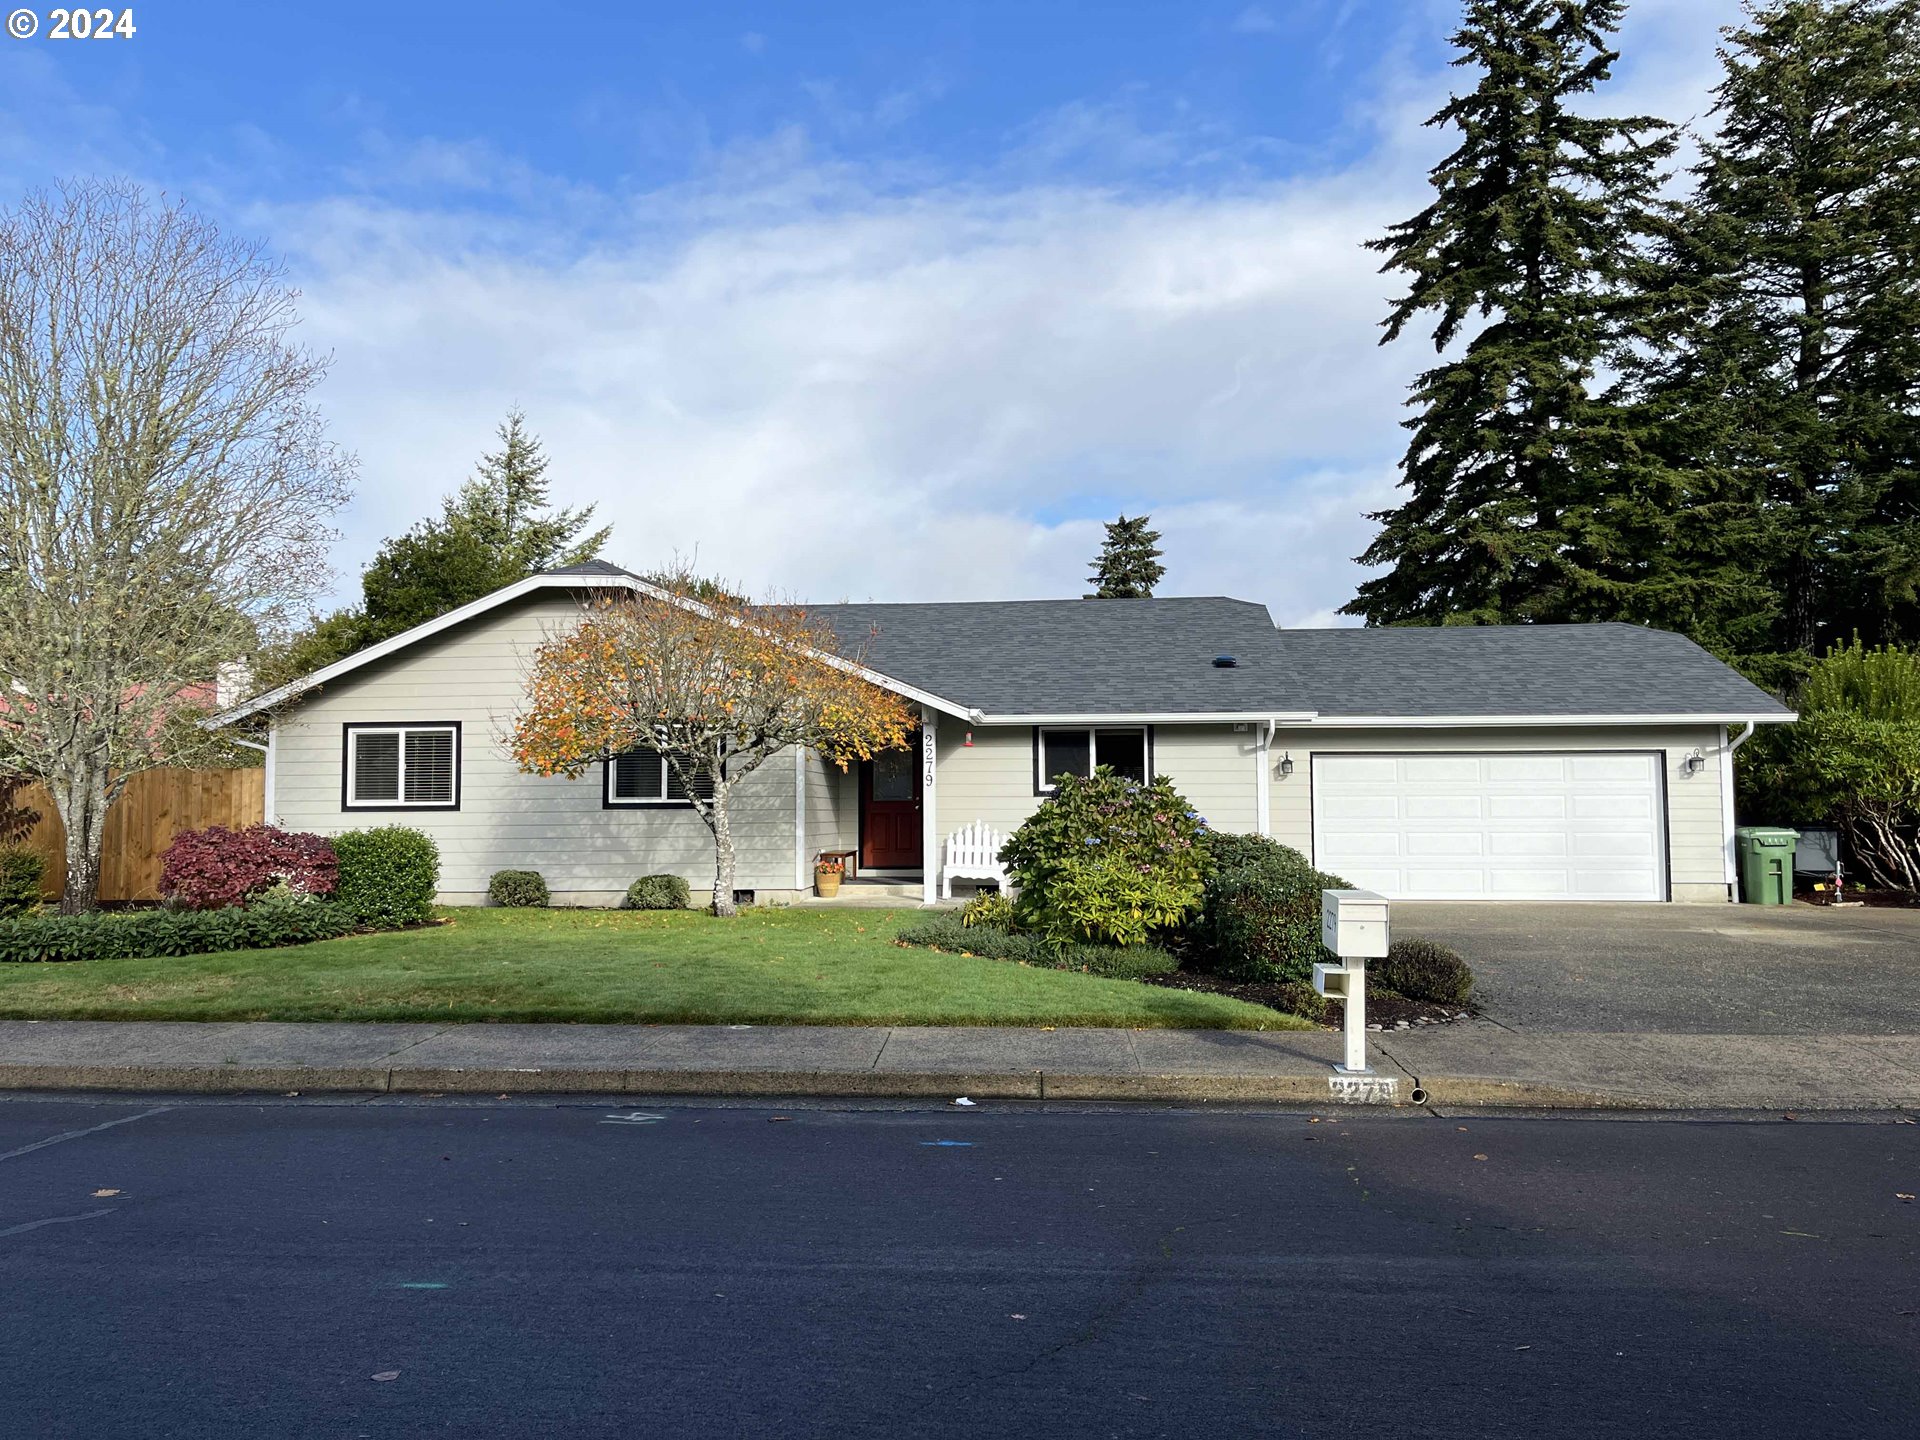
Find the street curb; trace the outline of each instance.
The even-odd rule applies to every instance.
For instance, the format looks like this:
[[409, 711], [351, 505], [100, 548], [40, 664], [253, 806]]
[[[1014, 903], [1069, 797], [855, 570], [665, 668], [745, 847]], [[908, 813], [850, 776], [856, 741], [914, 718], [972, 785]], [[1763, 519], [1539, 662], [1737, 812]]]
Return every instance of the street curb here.
[[298, 1093], [421, 1094], [617, 1094], [714, 1097], [918, 1099], [967, 1097], [979, 1100], [1229, 1102], [1410, 1109], [1423, 1106], [1562, 1110], [1693, 1111], [1705, 1105], [1746, 1110], [1876, 1110], [1890, 1108], [1887, 1095], [1824, 1098], [1744, 1096], [1730, 1106], [1725, 1097], [1602, 1091], [1534, 1081], [1481, 1076], [1415, 1075], [1384, 1065], [1382, 1078], [1398, 1082], [1394, 1099], [1355, 1099], [1333, 1093], [1330, 1074], [1114, 1074], [1031, 1071], [1020, 1072], [625, 1068], [304, 1066], [229, 1064], [214, 1065], [0, 1064], [0, 1091], [73, 1091], [194, 1094]]

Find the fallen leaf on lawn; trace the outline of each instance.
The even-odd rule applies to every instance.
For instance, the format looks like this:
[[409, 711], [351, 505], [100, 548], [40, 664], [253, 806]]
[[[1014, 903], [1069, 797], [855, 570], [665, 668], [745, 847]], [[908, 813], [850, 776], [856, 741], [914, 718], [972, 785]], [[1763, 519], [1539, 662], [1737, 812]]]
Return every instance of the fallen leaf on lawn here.
[[[121, 1195], [122, 1191], [117, 1188], [101, 1188], [92, 1192], [93, 1197], [98, 1198], [103, 1198]], [[1901, 1198], [1913, 1198], [1909, 1196]]]
[[374, 1381], [386, 1382], [397, 1379], [401, 1372], [397, 1370], [375, 1372], [370, 1378]]

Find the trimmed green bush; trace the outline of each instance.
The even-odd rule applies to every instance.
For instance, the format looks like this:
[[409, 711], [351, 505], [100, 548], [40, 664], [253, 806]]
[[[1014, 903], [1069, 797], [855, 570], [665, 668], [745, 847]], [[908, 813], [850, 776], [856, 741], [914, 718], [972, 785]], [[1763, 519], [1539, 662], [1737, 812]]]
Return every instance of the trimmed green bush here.
[[19, 844], [0, 845], [0, 917], [19, 915], [34, 908], [41, 900], [41, 886], [44, 874], [44, 859], [37, 853]]
[[1181, 926], [1200, 903], [1204, 865], [1198, 842], [1205, 829], [1200, 816], [1164, 777], [1142, 786], [1101, 766], [1086, 780], [1070, 775], [1056, 776], [1057, 792], [1035, 810], [1004, 846], [1000, 854], [1020, 888], [1014, 910], [1019, 924], [1057, 945], [1088, 941], [1126, 946], [1145, 943], [1152, 934]]
[[546, 908], [550, 902], [550, 891], [544, 879], [537, 871], [503, 870], [494, 874], [489, 881], [488, 898], [494, 905], [512, 908]]
[[1041, 937], [985, 923], [969, 926], [953, 914], [943, 914], [902, 929], [896, 937], [900, 943], [932, 949], [1120, 979], [1138, 979], [1144, 976], [1171, 973], [1178, 967], [1171, 954], [1153, 945], [1116, 946], [1090, 943], [1057, 945]]
[[1321, 890], [1352, 888], [1348, 882], [1315, 869], [1302, 854], [1265, 837], [1209, 833], [1202, 844], [1210, 864], [1199, 920], [1192, 930], [1200, 958], [1226, 978], [1243, 983], [1310, 981], [1314, 962], [1335, 960], [1320, 942]]
[[629, 886], [623, 902], [623, 908], [645, 910], [678, 910], [690, 908], [691, 892], [687, 881], [678, 875], [655, 874], [640, 877]]
[[1417, 937], [1393, 941], [1385, 958], [1369, 964], [1370, 983], [1409, 999], [1453, 1006], [1465, 1005], [1470, 996], [1473, 980], [1470, 968], [1458, 952], [1439, 942]]
[[232, 950], [259, 949], [308, 943], [338, 937], [359, 928], [357, 918], [344, 906], [333, 901], [291, 898], [246, 906], [200, 911], [171, 909], [38, 915], [0, 921], [0, 962], [45, 962], [178, 956]]
[[439, 879], [439, 855], [434, 840], [419, 830], [397, 825], [347, 832], [332, 838], [338, 865], [338, 876], [333, 898], [360, 922], [385, 929], [426, 922], [430, 917]]

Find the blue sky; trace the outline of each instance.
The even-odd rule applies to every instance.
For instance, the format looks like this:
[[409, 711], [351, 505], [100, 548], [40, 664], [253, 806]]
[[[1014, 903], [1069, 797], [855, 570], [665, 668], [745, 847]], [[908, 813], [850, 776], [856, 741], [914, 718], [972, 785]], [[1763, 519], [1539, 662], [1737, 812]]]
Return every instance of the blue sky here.
[[[1422, 203], [1421, 176], [1441, 139], [1418, 124], [1446, 95], [1445, 37], [1459, 10], [1438, 0], [1304, 0], [1300, 3], [581, 4], [176, 3], [135, 5], [132, 40], [0, 40], [0, 201], [63, 174], [124, 174], [177, 193], [278, 253], [303, 291], [304, 340], [334, 357], [321, 400], [337, 438], [361, 458], [361, 484], [334, 555], [342, 595], [380, 536], [406, 527], [465, 476], [507, 406], [519, 403], [549, 447], [558, 498], [597, 503], [616, 527], [610, 557], [644, 568], [679, 554], [754, 591], [822, 598], [941, 599], [1077, 594], [1104, 516], [1150, 509], [1166, 531], [1167, 593], [1232, 593], [1268, 602], [1282, 623], [1325, 623], [1352, 592], [1369, 509], [1391, 502], [1405, 382], [1426, 358], [1417, 344], [1373, 345], [1388, 288], [1359, 242]], [[1643, 0], [1631, 9], [1614, 103], [1685, 119], [1703, 112], [1715, 27], [1736, 14], [1731, 0]]]

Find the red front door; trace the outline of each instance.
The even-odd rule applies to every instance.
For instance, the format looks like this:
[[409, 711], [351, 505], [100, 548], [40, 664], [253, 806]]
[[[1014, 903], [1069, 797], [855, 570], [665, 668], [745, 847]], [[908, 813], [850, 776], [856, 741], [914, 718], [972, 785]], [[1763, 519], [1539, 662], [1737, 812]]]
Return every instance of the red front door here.
[[922, 838], [921, 782], [917, 748], [886, 751], [861, 764], [861, 869], [920, 869], [923, 863]]

